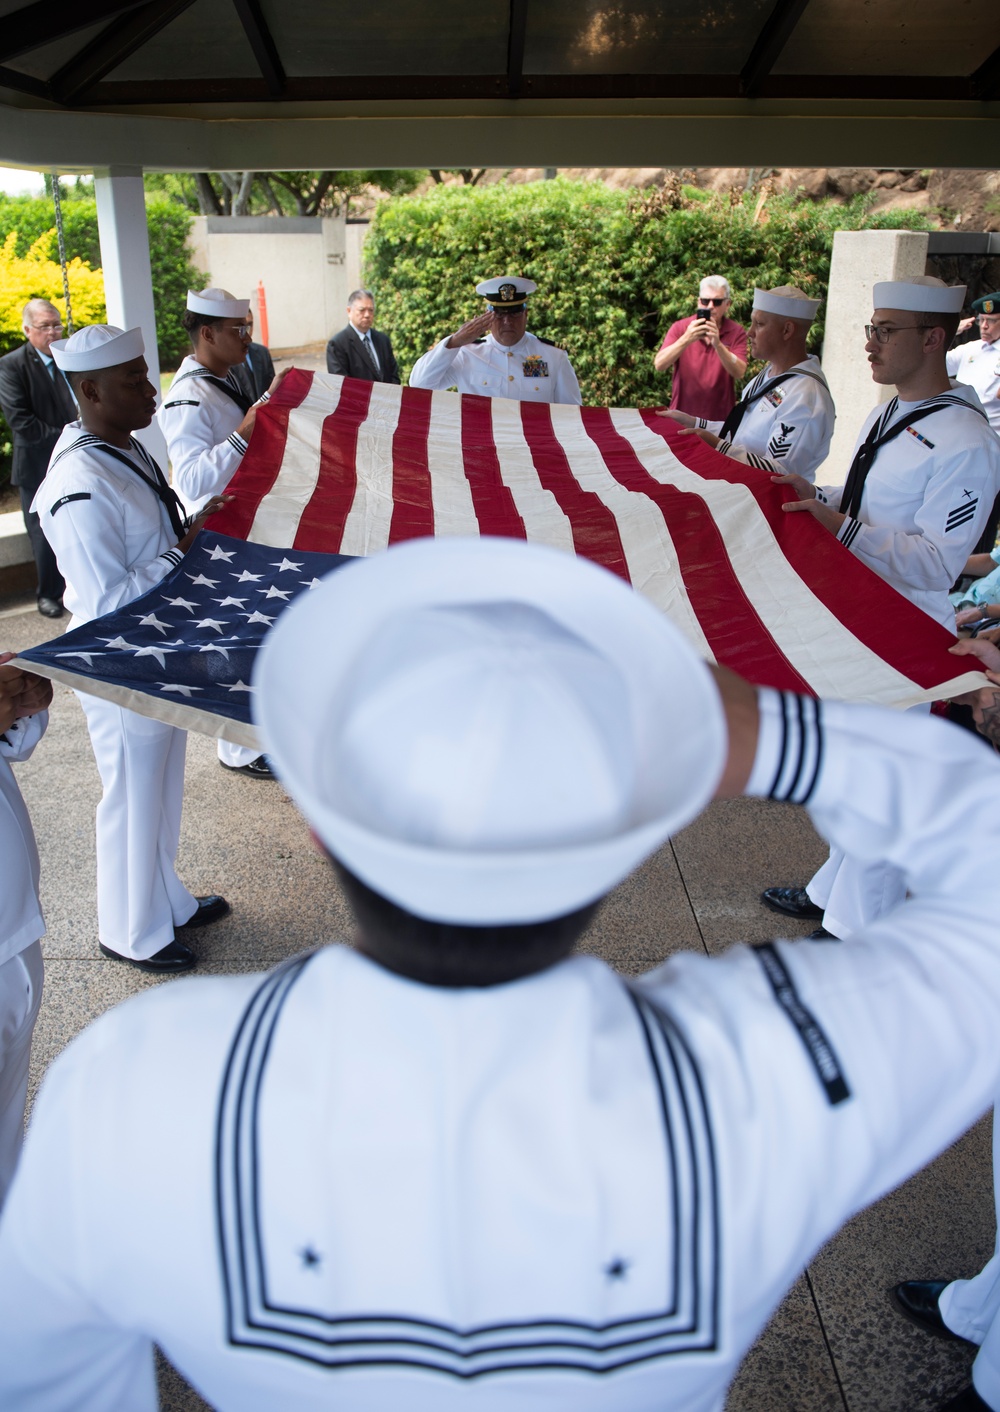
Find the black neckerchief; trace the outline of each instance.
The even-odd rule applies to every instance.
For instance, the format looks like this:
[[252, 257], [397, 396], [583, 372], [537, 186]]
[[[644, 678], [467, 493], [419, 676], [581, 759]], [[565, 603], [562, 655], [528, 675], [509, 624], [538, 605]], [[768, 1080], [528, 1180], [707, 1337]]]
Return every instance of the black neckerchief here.
[[172, 529], [179, 541], [186, 532], [186, 517], [181, 503], [175, 491], [169, 485], [160, 467], [142, 445], [134, 437], [130, 437], [130, 446], [133, 452], [148, 468], [150, 475], [136, 464], [124, 450], [114, 447], [92, 434], [86, 434], [55, 455], [49, 469], [65, 456], [74, 451], [87, 447], [94, 447], [103, 451], [119, 461], [148, 485], [166, 509]]
[[744, 392], [743, 396], [730, 412], [724, 422], [720, 432], [720, 439], [732, 442], [749, 408], [776, 387], [795, 376], [806, 376], [825, 386], [824, 380], [815, 373], [804, 368], [794, 368], [768, 380], [764, 381], [766, 370], [762, 370]]
[[200, 365], [181, 374], [175, 378], [170, 390], [171, 394], [180, 382], [189, 378], [195, 378], [205, 380], [222, 392], [238, 405], [245, 415], [253, 404], [252, 400], [233, 382], [218, 377]]
[[985, 412], [959, 395], [948, 392], [928, 400], [890, 426], [890, 422], [898, 407], [898, 396], [893, 397], [880, 417], [876, 418], [864, 442], [855, 454], [846, 480], [839, 508], [840, 512], [856, 518], [859, 512], [866, 480], [880, 449], [916, 422], [945, 407], [956, 406], [972, 411], [987, 420]]

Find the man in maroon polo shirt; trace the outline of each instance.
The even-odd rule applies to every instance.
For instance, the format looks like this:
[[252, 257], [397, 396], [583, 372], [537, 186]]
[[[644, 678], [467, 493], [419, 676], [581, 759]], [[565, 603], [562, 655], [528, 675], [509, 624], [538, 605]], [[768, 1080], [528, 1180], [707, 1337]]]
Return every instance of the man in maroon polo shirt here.
[[700, 282], [698, 312], [676, 322], [671, 326], [654, 358], [654, 368], [658, 373], [674, 368], [670, 408], [711, 420], [724, 420], [736, 402], [736, 384], [745, 374], [747, 363], [747, 331], [727, 316], [731, 301], [729, 283], [723, 276], [708, 276]]

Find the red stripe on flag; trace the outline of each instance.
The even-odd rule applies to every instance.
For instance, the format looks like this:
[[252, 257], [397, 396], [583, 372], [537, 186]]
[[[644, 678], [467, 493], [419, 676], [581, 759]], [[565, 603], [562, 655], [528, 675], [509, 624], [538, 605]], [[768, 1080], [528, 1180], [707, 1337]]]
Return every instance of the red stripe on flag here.
[[682, 464], [702, 477], [745, 486], [754, 497], [779, 546], [794, 571], [855, 638], [921, 688], [932, 689], [954, 678], [963, 668], [947, 650], [956, 637], [881, 578], [815, 520], [809, 512], [787, 513], [780, 508], [785, 501], [797, 498], [791, 488], [772, 484], [768, 473], [759, 471], [709, 448], [695, 436], [680, 436], [674, 423], [644, 410], [640, 415], [649, 428], [663, 437]]
[[206, 527], [215, 532], [246, 540], [262, 500], [271, 492], [278, 478], [285, 450], [290, 413], [303, 402], [312, 385], [313, 372], [291, 368], [274, 395], [267, 403], [258, 408], [247, 452], [225, 492], [235, 494], [232, 503], [206, 521]]
[[767, 628], [748, 599], [730, 563], [726, 543], [702, 497], [659, 482], [649, 475], [629, 442], [614, 427], [608, 409], [584, 409], [583, 426], [597, 446], [611, 474], [627, 490], [647, 496], [660, 508], [678, 555], [680, 571], [691, 606], [717, 661], [739, 672], [751, 682], [814, 695], [809, 686], [775, 644]]
[[339, 552], [346, 522], [354, 501], [357, 485], [356, 457], [359, 427], [367, 416], [374, 384], [368, 381], [345, 378], [336, 410], [325, 418], [321, 438], [319, 475], [315, 489], [299, 520], [292, 548], [318, 552]]
[[434, 521], [431, 478], [428, 465], [428, 443], [433, 393], [427, 390], [403, 388], [399, 418], [392, 442], [393, 482], [393, 508], [388, 539], [390, 545], [406, 539], [434, 535]]
[[527, 539], [526, 529], [509, 489], [503, 482], [493, 436], [490, 398], [463, 395], [461, 401], [461, 424], [462, 454], [466, 478], [470, 487], [474, 510], [481, 534]]
[[575, 553], [590, 559], [631, 582], [616, 517], [595, 492], [584, 490], [575, 476], [565, 451], [553, 431], [550, 403], [521, 403], [522, 427], [540, 484], [552, 494], [570, 523]]

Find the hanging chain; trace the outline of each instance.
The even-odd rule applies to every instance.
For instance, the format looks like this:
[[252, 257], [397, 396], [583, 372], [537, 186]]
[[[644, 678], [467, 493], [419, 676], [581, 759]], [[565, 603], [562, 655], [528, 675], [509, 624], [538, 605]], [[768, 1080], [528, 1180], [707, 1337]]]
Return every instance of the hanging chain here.
[[61, 266], [66, 312], [67, 337], [73, 333], [73, 324], [70, 293], [68, 277], [64, 227], [62, 214], [59, 176], [54, 168], [52, 174], [52, 192], [55, 215], [59, 258]]

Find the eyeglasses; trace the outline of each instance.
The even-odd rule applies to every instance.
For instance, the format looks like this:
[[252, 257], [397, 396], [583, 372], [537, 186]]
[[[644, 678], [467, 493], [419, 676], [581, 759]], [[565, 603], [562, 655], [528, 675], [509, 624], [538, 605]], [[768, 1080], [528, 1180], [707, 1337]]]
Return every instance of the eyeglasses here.
[[253, 328], [246, 324], [240, 324], [238, 325], [230, 325], [226, 326], [239, 334], [241, 337], [252, 338]]
[[36, 331], [53, 332], [59, 332], [64, 326], [61, 320], [56, 322], [52, 322], [40, 324], [31, 324], [32, 329]]
[[699, 304], [706, 307], [710, 305], [718, 307], [727, 302], [726, 297], [709, 297], [699, 296]]
[[906, 326], [870, 325], [863, 326], [867, 341], [873, 341], [881, 345], [887, 344], [892, 334], [899, 331], [926, 329], [926, 325], [919, 324]]

